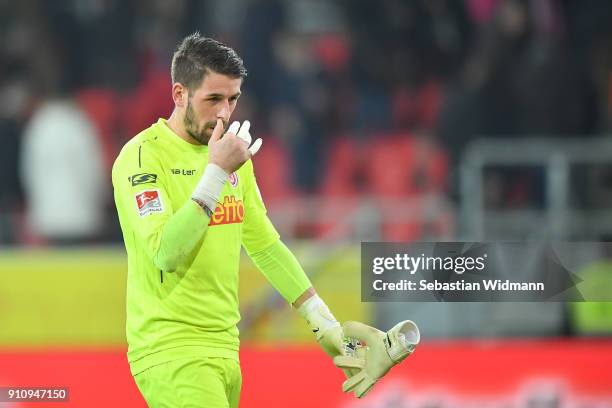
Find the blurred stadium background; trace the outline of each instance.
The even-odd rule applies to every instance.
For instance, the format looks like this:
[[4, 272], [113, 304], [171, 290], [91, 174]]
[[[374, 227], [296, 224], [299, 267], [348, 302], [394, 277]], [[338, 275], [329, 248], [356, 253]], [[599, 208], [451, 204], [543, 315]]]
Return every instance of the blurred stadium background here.
[[[401, 319], [412, 318], [422, 327], [422, 347], [362, 402], [340, 393], [341, 376], [314, 343], [312, 335], [245, 257], [241, 271], [242, 359], [244, 382], [241, 407], [513, 407], [517, 408], [612, 407], [612, 303], [360, 303], [359, 246], [360, 241], [506, 240], [549, 239], [601, 242], [612, 237], [612, 3], [608, 0], [306, 0], [264, 1], [24, 0], [17, 2], [1, 0], [0, 9], [0, 386], [70, 386], [71, 402], [55, 406], [102, 407], [143, 407], [125, 360], [124, 313], [126, 262], [110, 187], [110, 167], [121, 146], [132, 136], [171, 111], [169, 66], [172, 50], [184, 35], [197, 29], [227, 42], [242, 55], [249, 71], [236, 117], [250, 119], [265, 145], [254, 160], [259, 183], [273, 220], [340, 321], [360, 319], [385, 330]], [[601, 293], [612, 291], [612, 256], [594, 247], [579, 257], [577, 269], [596, 277]], [[26, 407], [40, 404], [1, 403], [2, 407]]]

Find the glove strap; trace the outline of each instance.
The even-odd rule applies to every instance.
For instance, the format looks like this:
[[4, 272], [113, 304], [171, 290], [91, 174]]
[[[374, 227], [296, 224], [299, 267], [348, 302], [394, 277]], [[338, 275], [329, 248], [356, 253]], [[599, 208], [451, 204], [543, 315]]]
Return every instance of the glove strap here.
[[317, 339], [320, 339], [324, 332], [330, 328], [335, 327], [339, 327], [340, 323], [336, 319], [330, 311], [328, 307], [320, 297], [316, 294], [306, 300], [297, 310], [300, 315], [307, 321], [312, 330], [315, 334]]
[[420, 340], [420, 333], [418, 328], [415, 323], [409, 320], [407, 320], [397, 324], [385, 334], [384, 341], [388, 355], [394, 363], [398, 363], [411, 354]]

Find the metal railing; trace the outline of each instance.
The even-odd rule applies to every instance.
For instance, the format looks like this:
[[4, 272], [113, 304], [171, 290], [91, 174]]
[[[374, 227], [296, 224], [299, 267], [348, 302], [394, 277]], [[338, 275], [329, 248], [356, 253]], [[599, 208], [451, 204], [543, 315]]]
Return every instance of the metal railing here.
[[[602, 217], [603, 212], [599, 211], [579, 210], [570, 208], [571, 167], [575, 165], [593, 165], [612, 164], [612, 139], [606, 138], [562, 139], [546, 138], [523, 138], [519, 139], [481, 139], [470, 144], [463, 155], [460, 165], [460, 234], [463, 239], [472, 240], [481, 240], [489, 238], [508, 238], [490, 236], [489, 230], [505, 231], [522, 230], [530, 230], [532, 236], [541, 236], [557, 238], [568, 238], [578, 231], [591, 234], [595, 237], [612, 232], [612, 217]], [[545, 205], [543, 211], [529, 209], [525, 210], [489, 210], [484, 208], [484, 173], [487, 166], [521, 167], [530, 166], [540, 166], [545, 172]], [[486, 228], [494, 225], [498, 228]]]

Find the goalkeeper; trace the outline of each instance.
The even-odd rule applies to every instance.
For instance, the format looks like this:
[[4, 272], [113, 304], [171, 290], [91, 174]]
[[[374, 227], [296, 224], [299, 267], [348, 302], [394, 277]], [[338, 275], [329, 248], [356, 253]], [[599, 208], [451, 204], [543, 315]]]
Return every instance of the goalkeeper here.
[[[345, 354], [342, 328], [314, 289], [294, 256], [282, 242], [270, 221], [256, 183], [251, 157], [263, 146], [261, 138], [252, 143], [249, 122], [228, 124], [241, 93], [241, 86], [246, 73], [242, 60], [231, 48], [196, 33], [185, 38], [173, 56], [171, 72], [174, 109], [169, 119], [160, 119], [128, 142], [114, 163], [112, 175], [115, 201], [128, 255], [127, 318], [128, 361], [137, 386], [151, 407], [237, 407], [240, 395], [241, 377], [238, 355], [238, 273], [241, 245], [268, 280], [309, 324], [322, 348], [348, 376], [343, 388], [361, 397], [394, 365], [410, 354], [418, 340], [418, 330], [403, 322], [386, 334], [354, 321], [347, 323], [346, 331], [354, 340], [346, 345], [356, 353]], [[361, 347], [357, 341], [367, 342], [368, 348]]]
[[171, 93], [175, 107], [169, 119], [160, 119], [128, 142], [114, 163], [112, 175], [115, 200], [128, 257], [126, 334], [128, 342], [128, 361], [136, 383], [148, 404], [153, 407], [236, 407], [239, 400], [241, 377], [238, 355], [239, 343], [237, 324], [240, 318], [238, 306], [238, 273], [241, 244], [264, 275], [280, 293], [307, 321], [324, 351], [332, 357], [341, 356], [343, 347], [341, 327], [314, 289], [294, 256], [282, 242], [266, 214], [266, 210], [257, 186], [251, 158], [261, 147], [261, 138], [252, 143], [248, 122], [228, 124], [241, 93], [241, 86], [246, 74], [242, 59], [229, 47], [195, 33], [184, 39], [173, 56]]

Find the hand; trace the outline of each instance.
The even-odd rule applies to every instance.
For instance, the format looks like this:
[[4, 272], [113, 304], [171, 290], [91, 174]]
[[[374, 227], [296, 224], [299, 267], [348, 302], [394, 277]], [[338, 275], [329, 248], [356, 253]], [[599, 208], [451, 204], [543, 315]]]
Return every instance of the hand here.
[[342, 329], [339, 324], [336, 326], [330, 327], [324, 330], [320, 330], [315, 333], [316, 339], [321, 347], [332, 359], [336, 357], [344, 354], [343, 351], [344, 345], [343, 341], [344, 337]]
[[[320, 330], [315, 333], [317, 341], [321, 348], [336, 362], [335, 358], [341, 356], [345, 356], [344, 339], [344, 332], [339, 324], [324, 330]], [[360, 368], [340, 367], [348, 379], [359, 373]]]
[[[341, 326], [322, 299], [316, 293], [312, 287], [300, 296], [300, 302], [298, 307], [296, 302], [294, 305], [300, 314], [307, 322], [315, 335], [317, 341], [323, 350], [333, 359], [336, 357], [344, 355], [344, 334]], [[342, 369], [348, 379], [360, 370], [354, 369]]]
[[224, 136], [223, 133], [224, 128], [222, 119], [218, 119], [208, 144], [209, 150], [209, 162], [217, 165], [229, 174], [236, 171], [260, 149], [262, 142], [261, 138], [257, 139], [250, 148], [251, 137], [249, 133], [250, 122], [245, 121], [240, 129], [240, 122], [233, 122]]
[[[234, 131], [237, 136], [246, 142], [247, 146], [251, 146], [248, 149], [251, 154], [251, 157], [255, 155], [259, 150], [262, 144], [262, 140], [263, 139], [259, 138], [251, 145], [252, 138], [249, 132], [250, 126], [250, 121], [246, 120], [242, 123], [242, 126], [240, 126], [239, 122], [234, 122], [229, 126], [228, 132]], [[237, 133], [235, 131], [239, 129]]]
[[[386, 375], [391, 368], [412, 354], [420, 339], [420, 335], [417, 325], [411, 321], [407, 320], [399, 323], [386, 333], [372, 327], [359, 322], [346, 322], [343, 326], [344, 335], [350, 338], [358, 340], [362, 345], [353, 340], [348, 345], [356, 351], [351, 355], [343, 355], [334, 357], [334, 364], [344, 370], [359, 370], [357, 374], [347, 379], [343, 384], [343, 392], [349, 392], [354, 391], [358, 398], [365, 396], [372, 388], [379, 379]], [[365, 346], [365, 353], [362, 351]]]

